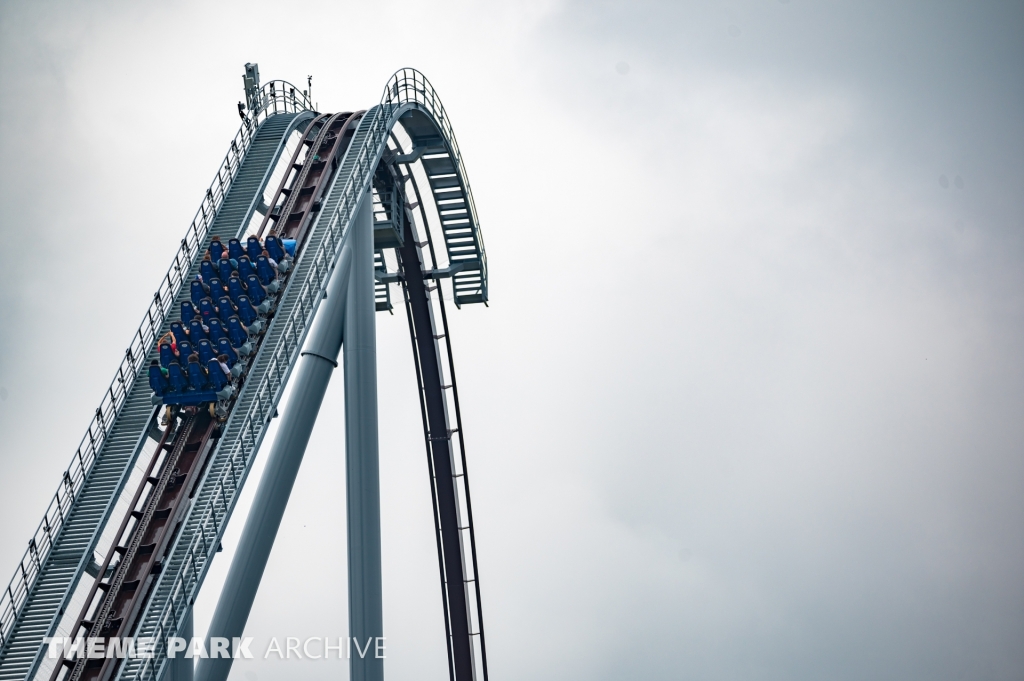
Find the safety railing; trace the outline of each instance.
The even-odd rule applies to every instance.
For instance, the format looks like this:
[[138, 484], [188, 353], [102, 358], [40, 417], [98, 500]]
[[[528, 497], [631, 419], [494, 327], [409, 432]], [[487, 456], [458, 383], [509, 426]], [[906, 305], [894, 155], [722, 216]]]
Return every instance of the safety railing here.
[[24, 555], [5, 591], [0, 596], [0, 653], [5, 649], [22, 607], [46, 561], [131, 388], [143, 367], [171, 307], [202, 247], [209, 230], [261, 123], [269, 117], [282, 113], [293, 113], [312, 108], [309, 100], [287, 81], [271, 81], [261, 88], [259, 104], [243, 122], [181, 243], [171, 266], [153, 297], [145, 316], [98, 407], [79, 446]]
[[259, 90], [257, 96], [249, 98], [250, 110], [248, 114], [248, 120], [255, 124], [253, 128], [257, 127], [265, 118], [282, 113], [292, 113], [304, 110], [313, 110], [313, 105], [304, 91], [299, 90], [289, 82], [280, 80], [266, 82]]
[[[243, 418], [238, 438], [232, 443], [220, 443], [231, 447], [219, 479], [203, 482], [204, 488], [213, 490], [210, 500], [191, 533], [181, 532], [169, 555], [182, 557], [181, 569], [175, 576], [166, 601], [160, 608], [153, 630], [139, 633], [154, 638], [156, 646], [154, 657], [143, 660], [137, 670], [125, 671], [121, 678], [155, 681], [160, 677], [166, 657], [166, 639], [178, 632], [219, 545], [221, 536], [259, 444], [282, 391], [291, 365], [327, 286], [330, 273], [341, 247], [344, 234], [385, 148], [394, 115], [404, 105], [414, 102], [421, 104], [434, 115], [450, 147], [457, 169], [462, 172], [461, 158], [451, 128], [438, 97], [424, 76], [413, 69], [401, 69], [390, 79], [379, 106], [367, 112], [340, 171], [348, 173], [341, 188], [337, 208], [329, 219], [323, 239], [314, 254], [304, 253], [301, 258], [313, 257], [310, 270], [297, 295], [296, 304], [286, 319], [274, 321], [284, 324], [281, 340], [273, 351], [266, 373], [256, 389], [254, 398]], [[467, 194], [475, 225], [476, 217], [467, 181]], [[356, 146], [359, 136], [363, 141]]]
[[453, 130], [441, 101], [433, 87], [423, 74], [413, 68], [403, 68], [396, 72], [390, 80], [382, 102], [382, 109], [387, 105], [401, 106], [411, 102], [419, 103], [432, 115], [440, 129], [441, 135], [449, 149], [451, 159], [456, 172], [463, 182], [466, 199], [467, 209], [480, 251], [480, 289], [484, 300], [487, 301], [487, 265], [484, 244], [474, 200], [463, 160]]

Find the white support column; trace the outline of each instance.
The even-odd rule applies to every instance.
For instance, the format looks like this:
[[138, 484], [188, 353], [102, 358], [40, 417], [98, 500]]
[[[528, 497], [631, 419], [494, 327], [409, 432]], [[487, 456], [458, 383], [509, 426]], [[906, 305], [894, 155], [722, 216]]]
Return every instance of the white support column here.
[[352, 252], [352, 268], [346, 308], [344, 353], [348, 536], [349, 591], [349, 631], [353, 641], [350, 663], [350, 681], [383, 681], [383, 643], [379, 474], [373, 238], [373, 215], [369, 194], [349, 235]]

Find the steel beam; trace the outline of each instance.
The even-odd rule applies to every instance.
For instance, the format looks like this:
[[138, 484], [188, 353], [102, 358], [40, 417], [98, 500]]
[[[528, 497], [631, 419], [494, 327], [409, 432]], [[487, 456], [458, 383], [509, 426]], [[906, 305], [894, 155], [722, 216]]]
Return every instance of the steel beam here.
[[349, 591], [349, 634], [353, 641], [349, 677], [351, 681], [383, 681], [383, 639], [377, 398], [373, 230], [372, 202], [364, 198], [364, 204], [351, 229], [349, 241], [352, 247], [351, 278], [346, 309], [344, 349], [348, 543]]

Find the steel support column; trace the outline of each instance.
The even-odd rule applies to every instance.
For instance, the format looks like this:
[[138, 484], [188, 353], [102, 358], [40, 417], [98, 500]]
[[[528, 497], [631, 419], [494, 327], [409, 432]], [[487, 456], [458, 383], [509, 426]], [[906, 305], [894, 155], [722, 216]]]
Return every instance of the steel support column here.
[[[292, 391], [271, 450], [214, 614], [207, 637], [238, 637], [242, 635], [320, 407], [339, 354], [345, 321], [352, 257], [351, 238], [346, 236], [338, 262], [328, 284], [326, 293], [291, 379]], [[226, 681], [232, 664], [232, 659], [201, 659], [196, 672], [196, 681]], [[364, 198], [361, 205], [372, 211], [369, 199]]]
[[352, 252], [351, 278], [346, 309], [344, 355], [348, 533], [349, 596], [349, 633], [353, 641], [350, 668], [350, 681], [383, 681], [383, 641], [377, 396], [373, 232], [373, 212], [368, 196], [349, 236]]

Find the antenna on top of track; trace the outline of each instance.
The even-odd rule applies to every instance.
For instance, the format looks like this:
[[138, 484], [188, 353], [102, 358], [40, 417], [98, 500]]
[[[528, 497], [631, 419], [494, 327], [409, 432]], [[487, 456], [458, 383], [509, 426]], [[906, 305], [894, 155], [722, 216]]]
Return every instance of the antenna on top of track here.
[[246, 63], [244, 67], [245, 71], [243, 79], [246, 97], [246, 104], [248, 109], [251, 113], [258, 110], [260, 105], [260, 80], [258, 64], [254, 63]]

